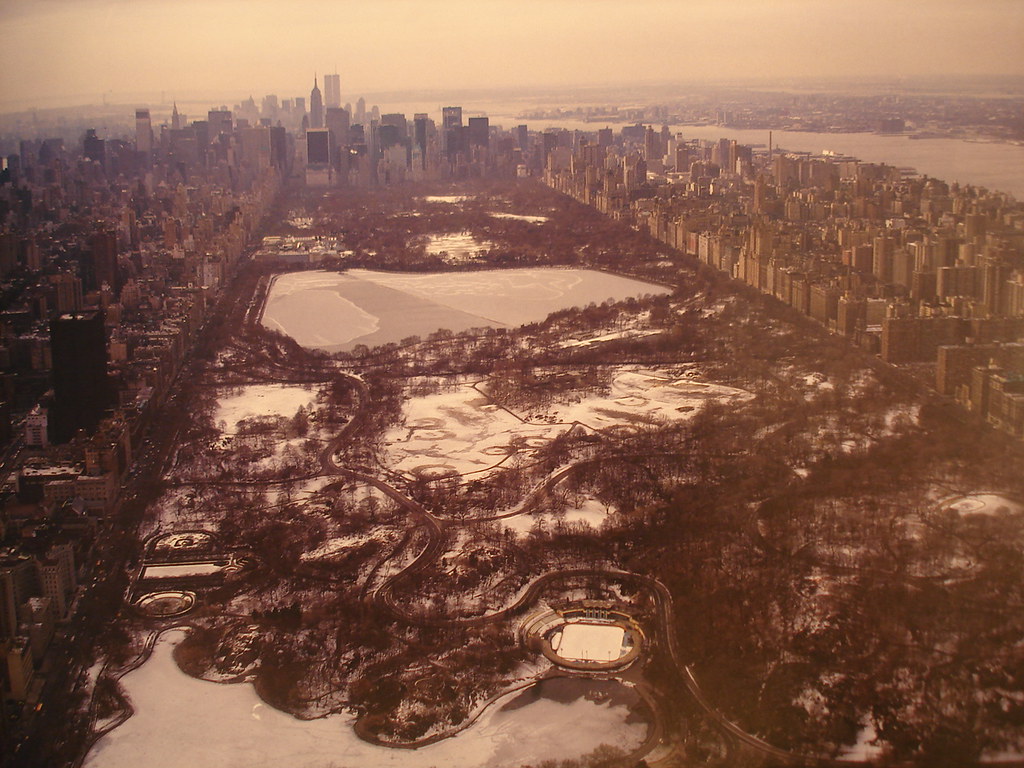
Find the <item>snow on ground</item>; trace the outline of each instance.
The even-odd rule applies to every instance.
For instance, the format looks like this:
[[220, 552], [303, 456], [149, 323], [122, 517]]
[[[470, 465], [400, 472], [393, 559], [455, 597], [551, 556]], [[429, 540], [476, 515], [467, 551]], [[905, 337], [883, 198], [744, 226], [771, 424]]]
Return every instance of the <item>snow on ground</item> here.
[[574, 508], [566, 509], [565, 514], [565, 522], [570, 523], [585, 523], [594, 529], [599, 529], [607, 517], [613, 510], [597, 499], [586, 497]]
[[494, 244], [487, 241], [479, 241], [470, 232], [461, 232], [431, 235], [426, 246], [426, 253], [433, 255], [447, 254], [449, 263], [457, 263], [471, 260], [481, 253], [486, 253]]
[[882, 744], [877, 743], [877, 733], [873, 724], [869, 722], [861, 726], [856, 742], [852, 745], [845, 747], [839, 755], [839, 759], [855, 761], [871, 761], [880, 758], [885, 749]]
[[316, 401], [316, 391], [308, 386], [272, 384], [260, 384], [227, 390], [219, 399], [213, 421], [215, 425], [224, 422], [226, 426], [225, 431], [229, 433], [235, 432], [240, 421], [246, 418], [264, 416], [282, 416], [292, 418], [301, 406], [308, 410]]
[[433, 196], [426, 196], [422, 199], [428, 203], [457, 204], [472, 199], [472, 196], [462, 195], [437, 195]]
[[565, 625], [552, 641], [552, 647], [558, 655], [565, 659], [579, 661], [615, 661], [623, 655], [623, 642], [626, 631], [621, 627], [610, 624], [595, 624], [583, 622], [572, 622]]
[[559, 519], [566, 524], [584, 524], [596, 529], [600, 529], [604, 522], [614, 511], [599, 500], [589, 496], [585, 496], [567, 509], [560, 516], [552, 512], [543, 513], [535, 512], [521, 514], [501, 519], [503, 527], [522, 535], [527, 535], [533, 527], [538, 524], [549, 528], [557, 523]]
[[346, 550], [361, 546], [374, 539], [376, 536], [369, 534], [364, 534], [341, 537], [337, 537], [328, 539], [316, 549], [302, 554], [299, 558], [304, 561], [327, 558], [340, 553]]
[[613, 377], [610, 396], [586, 398], [580, 402], [554, 406], [551, 412], [557, 420], [564, 422], [579, 422], [595, 430], [624, 424], [647, 423], [660, 420], [670, 421], [688, 417], [705, 402], [710, 399], [735, 401], [751, 399], [752, 394], [735, 388], [697, 381], [690, 378], [677, 378], [661, 372], [636, 369], [623, 369]]
[[513, 694], [487, 708], [476, 723], [455, 737], [415, 751], [372, 746], [358, 739], [351, 729], [353, 717], [337, 715], [304, 722], [263, 704], [249, 683], [219, 684], [196, 680], [179, 671], [172, 658], [172, 648], [183, 639], [184, 630], [171, 630], [160, 638], [149, 661], [121, 679], [136, 712], [127, 722], [102, 738], [86, 758], [86, 768], [179, 768], [183, 766], [216, 766], [220, 768], [358, 768], [373, 767], [426, 768], [433, 766], [449, 768], [512, 768], [527, 763], [574, 758], [606, 743], [625, 749], [636, 748], [645, 737], [646, 725], [630, 717], [627, 707], [579, 698], [567, 705], [543, 697], [525, 705], [507, 709], [502, 706]]
[[[752, 397], [749, 393], [737, 389], [640, 369], [623, 369], [614, 376], [610, 395], [581, 398], [580, 402], [557, 404], [548, 409], [543, 423], [531, 423], [524, 414], [516, 415], [494, 404], [470, 383], [464, 384], [449, 392], [413, 398], [405, 402], [403, 424], [388, 431], [385, 436], [386, 464], [392, 469], [410, 475], [425, 477], [486, 472], [503, 462], [511, 452], [529, 457], [535, 449], [577, 423], [596, 430], [622, 425], [640, 424], [689, 418], [708, 399], [740, 400]], [[593, 510], [588, 509], [582, 517], [592, 518]]]
[[145, 566], [140, 579], [155, 579], [213, 575], [221, 572], [224, 567], [211, 561], [169, 565], [161, 565]]
[[386, 461], [390, 469], [416, 476], [436, 476], [454, 472], [458, 474], [479, 473], [495, 467], [518, 449], [511, 447], [514, 441], [528, 457], [532, 452], [530, 448], [542, 445], [566, 429], [566, 425], [526, 424], [507, 411], [493, 404], [468, 383], [450, 392], [413, 398], [405, 402], [403, 425], [391, 428], [385, 435]]
[[495, 218], [504, 219], [523, 221], [530, 223], [541, 223], [546, 222], [550, 219], [546, 216], [524, 215], [500, 212], [492, 212], [490, 215]]
[[558, 343], [561, 348], [569, 348], [584, 347], [613, 340], [624, 339], [637, 339], [659, 334], [663, 332], [661, 329], [642, 329], [637, 328], [618, 331], [616, 331], [593, 337], [582, 339], [570, 338]]
[[946, 503], [946, 507], [960, 515], [977, 515], [1018, 514], [1024, 511], [1024, 505], [1000, 495], [991, 493], [980, 493], [963, 496]]

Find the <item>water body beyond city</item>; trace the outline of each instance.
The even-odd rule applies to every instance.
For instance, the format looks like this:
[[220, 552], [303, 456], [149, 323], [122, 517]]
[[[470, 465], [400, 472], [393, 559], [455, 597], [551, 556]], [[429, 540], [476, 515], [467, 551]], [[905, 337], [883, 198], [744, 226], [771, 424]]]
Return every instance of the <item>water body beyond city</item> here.
[[425, 336], [443, 328], [457, 333], [474, 328], [513, 327], [542, 320], [554, 311], [612, 300], [671, 293], [668, 288], [592, 270], [548, 268], [535, 268], [415, 274], [351, 270], [347, 272], [310, 271], [281, 274], [273, 282], [262, 319], [264, 326], [285, 333], [305, 347], [330, 352], [347, 351], [361, 344], [369, 347], [398, 342], [410, 336]]

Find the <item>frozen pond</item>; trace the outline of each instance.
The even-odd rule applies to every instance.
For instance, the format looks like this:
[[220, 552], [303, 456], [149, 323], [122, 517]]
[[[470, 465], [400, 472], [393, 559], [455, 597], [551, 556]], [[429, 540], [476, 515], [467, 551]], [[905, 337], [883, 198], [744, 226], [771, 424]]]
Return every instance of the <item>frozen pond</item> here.
[[459, 232], [434, 235], [429, 236], [426, 246], [426, 253], [433, 255], [446, 254], [446, 262], [454, 264], [470, 261], [479, 255], [484, 254], [494, 245], [487, 241], [479, 241], [470, 232]]
[[344, 273], [317, 271], [286, 273], [274, 280], [261, 321], [266, 327], [286, 333], [304, 347], [332, 352], [349, 350], [361, 343], [371, 347], [398, 341], [410, 336], [425, 336], [442, 328], [457, 332], [483, 327], [514, 327], [542, 320], [555, 310], [635, 297], [670, 293], [668, 288], [596, 271], [577, 269], [540, 268], [416, 274], [354, 270]]
[[628, 751], [642, 744], [648, 729], [647, 719], [637, 714], [637, 695], [630, 689], [611, 681], [549, 680], [509, 695], [487, 708], [473, 726], [453, 738], [416, 750], [389, 749], [364, 743], [352, 732], [352, 717], [338, 715], [304, 722], [263, 704], [250, 684], [220, 684], [196, 680], [180, 671], [172, 658], [172, 649], [185, 636], [183, 630], [173, 630], [161, 636], [149, 661], [121, 679], [136, 713], [97, 743], [85, 761], [86, 768], [178, 768], [185, 766], [228, 768], [353, 768], [380, 767], [515, 768], [519, 765], [575, 758], [607, 743]]

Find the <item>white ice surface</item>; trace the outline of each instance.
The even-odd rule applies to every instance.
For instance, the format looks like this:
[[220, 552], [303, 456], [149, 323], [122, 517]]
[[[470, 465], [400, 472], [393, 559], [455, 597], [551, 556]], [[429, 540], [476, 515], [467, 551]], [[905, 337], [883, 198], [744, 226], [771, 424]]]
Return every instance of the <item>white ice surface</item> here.
[[623, 656], [622, 647], [625, 632], [622, 627], [609, 624], [596, 624], [573, 622], [565, 625], [562, 630], [560, 643], [557, 652], [563, 659], [583, 661], [613, 661]]
[[545, 698], [510, 711], [501, 711], [502, 700], [488, 708], [474, 725], [457, 736], [418, 750], [403, 750], [371, 746], [354, 736], [351, 717], [338, 715], [310, 721], [299, 720], [263, 704], [250, 684], [219, 684], [197, 680], [182, 673], [171, 658], [172, 647], [183, 638], [183, 630], [172, 630], [161, 637], [150, 660], [122, 679], [136, 714], [97, 743], [86, 759], [85, 768], [376, 768], [481, 768], [509, 768], [550, 759], [569, 759], [591, 751], [602, 743], [626, 749], [636, 748], [646, 735], [644, 723], [626, 723], [627, 709], [580, 698], [566, 705]]

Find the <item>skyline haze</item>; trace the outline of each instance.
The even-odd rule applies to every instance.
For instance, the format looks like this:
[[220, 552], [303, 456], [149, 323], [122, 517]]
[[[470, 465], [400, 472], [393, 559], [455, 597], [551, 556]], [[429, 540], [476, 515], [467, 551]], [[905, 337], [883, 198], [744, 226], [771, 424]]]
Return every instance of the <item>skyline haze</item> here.
[[7, 1], [0, 13], [9, 38], [0, 55], [0, 112], [81, 103], [137, 101], [146, 94], [166, 101], [216, 93], [292, 95], [311, 85], [314, 74], [340, 73], [343, 100], [373, 91], [594, 86], [729, 79], [854, 78], [897, 80], [932, 75], [1024, 75], [1024, 5], [1012, 0], [984, 0], [969, 4], [943, 0], [895, 4], [872, 0], [850, 3], [810, 0], [701, 2], [577, 0], [420, 1], [394, 0], [372, 4], [313, 2], [288, 7], [268, 0], [195, 2], [92, 0]]

